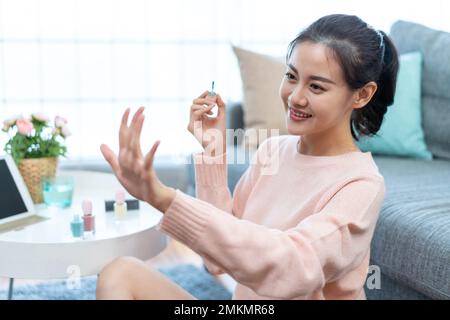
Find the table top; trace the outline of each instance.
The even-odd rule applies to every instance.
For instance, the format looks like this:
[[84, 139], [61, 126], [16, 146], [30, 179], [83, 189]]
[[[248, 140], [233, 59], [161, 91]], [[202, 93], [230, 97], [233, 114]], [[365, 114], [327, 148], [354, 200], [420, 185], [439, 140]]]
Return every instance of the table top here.
[[[166, 244], [166, 236], [158, 231], [156, 227], [162, 216], [160, 212], [147, 203], [141, 201], [139, 210], [129, 210], [124, 218], [116, 219], [114, 212], [105, 212], [105, 200], [113, 200], [116, 191], [123, 189], [113, 174], [83, 171], [60, 171], [57, 175], [72, 175], [75, 180], [75, 187], [73, 200], [71, 208], [48, 208], [44, 205], [36, 205], [37, 213], [50, 219], [19, 229], [0, 234], [0, 254], [9, 258], [0, 260], [0, 276], [23, 278], [54, 278], [67, 276], [67, 268], [74, 265], [79, 266], [83, 275], [97, 274], [103, 266], [118, 256], [128, 255], [135, 256], [141, 259], [148, 259], [162, 251]], [[70, 224], [74, 214], [82, 215], [81, 204], [83, 200], [91, 200], [93, 204], [93, 214], [95, 218], [96, 231], [94, 236], [86, 239], [73, 237], [71, 233]]]

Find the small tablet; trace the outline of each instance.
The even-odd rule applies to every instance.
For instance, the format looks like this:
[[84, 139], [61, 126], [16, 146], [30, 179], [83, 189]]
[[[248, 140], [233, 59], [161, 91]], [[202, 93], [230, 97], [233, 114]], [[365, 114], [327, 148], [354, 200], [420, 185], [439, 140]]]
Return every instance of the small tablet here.
[[36, 214], [33, 202], [28, 190], [16, 165], [14, 161], [10, 155], [6, 154], [4, 155], [0, 155], [0, 227], [19, 219], [27, 218]]

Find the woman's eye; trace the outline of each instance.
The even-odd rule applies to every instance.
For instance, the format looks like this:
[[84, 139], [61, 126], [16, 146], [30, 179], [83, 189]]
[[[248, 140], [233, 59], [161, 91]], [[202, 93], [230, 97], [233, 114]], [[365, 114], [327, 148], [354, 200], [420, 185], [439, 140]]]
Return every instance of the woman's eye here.
[[311, 84], [310, 87], [315, 91], [323, 91], [325, 90], [321, 87], [315, 84]]
[[285, 72], [285, 77], [289, 80], [295, 80], [295, 77], [292, 73], [288, 72], [286, 74]]

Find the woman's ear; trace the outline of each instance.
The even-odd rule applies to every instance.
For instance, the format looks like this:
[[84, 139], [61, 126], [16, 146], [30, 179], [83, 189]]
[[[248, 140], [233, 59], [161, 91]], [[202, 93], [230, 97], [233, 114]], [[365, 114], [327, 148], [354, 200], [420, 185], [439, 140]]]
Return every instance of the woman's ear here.
[[363, 87], [355, 92], [354, 101], [352, 105], [353, 110], [354, 109], [358, 109], [363, 107], [368, 104], [376, 92], [378, 88], [376, 82], [372, 81], [368, 83]]

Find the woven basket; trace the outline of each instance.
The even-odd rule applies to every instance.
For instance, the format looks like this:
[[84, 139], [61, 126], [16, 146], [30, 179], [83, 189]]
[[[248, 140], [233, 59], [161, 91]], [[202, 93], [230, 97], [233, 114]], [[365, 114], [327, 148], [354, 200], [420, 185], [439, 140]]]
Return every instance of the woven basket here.
[[58, 159], [57, 157], [52, 157], [50, 158], [24, 159], [20, 161], [19, 166], [19, 170], [30, 193], [33, 201], [36, 205], [43, 202], [43, 196], [41, 180], [44, 177], [54, 177], [56, 174]]

